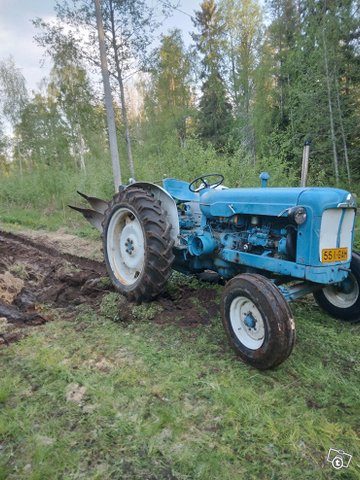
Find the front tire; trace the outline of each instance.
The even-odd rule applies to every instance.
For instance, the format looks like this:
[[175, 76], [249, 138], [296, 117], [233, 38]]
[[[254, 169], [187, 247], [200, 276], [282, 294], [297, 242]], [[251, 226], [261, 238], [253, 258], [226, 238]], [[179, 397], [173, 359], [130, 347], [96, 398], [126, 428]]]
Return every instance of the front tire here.
[[130, 187], [115, 195], [104, 215], [103, 228], [103, 237], [104, 257], [108, 273], [113, 284], [117, 291], [126, 296], [129, 300], [139, 302], [152, 300], [163, 291], [167, 280], [171, 272], [171, 268], [174, 257], [172, 250], [174, 243], [170, 234], [171, 227], [168, 221], [159, 201], [141, 188]]
[[314, 297], [318, 305], [327, 313], [334, 318], [349, 322], [356, 323], [360, 321], [360, 255], [353, 251], [350, 267], [350, 272], [347, 278], [338, 286], [332, 285], [326, 286], [321, 290], [314, 293]]
[[253, 274], [242, 274], [235, 277], [227, 283], [222, 295], [221, 312], [224, 327], [231, 345], [243, 361], [256, 368], [263, 370], [275, 367], [286, 360], [292, 351], [295, 341], [295, 324], [288, 303], [275, 285], [261, 275]]

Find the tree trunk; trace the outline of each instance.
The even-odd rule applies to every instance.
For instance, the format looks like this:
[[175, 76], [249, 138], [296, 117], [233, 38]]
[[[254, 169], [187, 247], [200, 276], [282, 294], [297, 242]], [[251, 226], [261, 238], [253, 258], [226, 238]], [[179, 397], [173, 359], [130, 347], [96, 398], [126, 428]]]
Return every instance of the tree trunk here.
[[84, 172], [86, 172], [85, 155], [85, 142], [83, 137], [80, 132], [79, 137], [79, 160], [80, 170]]
[[109, 4], [110, 8], [110, 17], [112, 36], [112, 45], [114, 52], [114, 57], [120, 91], [121, 108], [123, 121], [125, 130], [125, 136], [129, 169], [131, 177], [135, 178], [134, 162], [133, 161], [131, 141], [130, 135], [125, 96], [124, 87], [121, 68], [120, 63], [116, 42], [116, 35], [114, 17], [113, 2], [110, 0]]
[[346, 137], [344, 128], [340, 98], [339, 91], [338, 83], [336, 80], [336, 91], [337, 105], [339, 117], [340, 129], [342, 138], [344, 153], [346, 169], [347, 172], [348, 184], [351, 185], [351, 176], [349, 160], [348, 154]]
[[19, 169], [20, 177], [24, 176], [23, 175], [23, 173], [22, 158], [23, 156], [20, 150], [19, 145], [17, 140], [16, 139], [15, 148], [16, 149], [17, 149], [19, 157]]
[[333, 152], [334, 168], [336, 184], [340, 183], [339, 182], [339, 178], [338, 159], [336, 145], [336, 140], [333, 113], [331, 95], [331, 90], [329, 69], [326, 44], [324, 28], [323, 26], [322, 32], [324, 52], [324, 59], [326, 75], [327, 92], [329, 113], [330, 123], [331, 137]]
[[117, 191], [121, 182], [121, 173], [117, 143], [115, 120], [115, 116], [113, 108], [110, 85], [108, 68], [107, 65], [105, 41], [100, 3], [100, 0], [95, 0], [96, 14], [97, 25], [98, 29], [101, 66], [103, 80], [105, 99], [105, 104], [107, 116], [110, 150], [111, 154], [113, 171], [115, 190]]
[[231, 54], [230, 52], [231, 58], [231, 72], [233, 88], [233, 97], [236, 108], [236, 116], [240, 115], [239, 114], [239, 107], [238, 90], [236, 77], [235, 58], [234, 48], [232, 35], [230, 33], [230, 44]]
[[85, 142], [81, 132], [81, 128], [78, 122], [74, 127], [70, 122], [70, 126], [72, 133], [72, 141], [73, 149], [75, 156], [75, 167], [80, 169], [82, 171], [86, 172], [85, 155], [84, 156], [85, 148]]

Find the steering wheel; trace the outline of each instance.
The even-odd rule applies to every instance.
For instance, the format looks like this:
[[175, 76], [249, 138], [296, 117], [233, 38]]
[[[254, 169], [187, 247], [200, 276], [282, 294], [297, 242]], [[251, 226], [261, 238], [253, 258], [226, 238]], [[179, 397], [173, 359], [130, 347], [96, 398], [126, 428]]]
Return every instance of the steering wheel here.
[[[202, 175], [194, 179], [189, 185], [189, 190], [192, 192], [198, 192], [206, 188], [215, 188], [220, 185], [221, 185], [224, 180], [224, 176], [221, 174], [215, 173], [211, 173], [213, 174], [208, 174]], [[211, 183], [206, 180], [209, 177], [215, 177], [215, 181]], [[195, 188], [195, 184], [200, 181], [203, 183], [197, 188]]]

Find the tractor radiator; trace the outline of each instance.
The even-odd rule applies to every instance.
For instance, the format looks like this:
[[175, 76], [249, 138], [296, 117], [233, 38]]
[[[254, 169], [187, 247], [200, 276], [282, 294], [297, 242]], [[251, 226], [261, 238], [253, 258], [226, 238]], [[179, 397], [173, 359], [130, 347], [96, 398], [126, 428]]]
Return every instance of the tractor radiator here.
[[355, 210], [351, 208], [334, 208], [325, 210], [322, 215], [320, 232], [319, 253], [321, 259], [321, 253], [323, 249], [346, 248], [348, 249], [348, 255], [347, 262], [350, 258], [351, 254], [353, 231], [353, 227], [355, 214]]

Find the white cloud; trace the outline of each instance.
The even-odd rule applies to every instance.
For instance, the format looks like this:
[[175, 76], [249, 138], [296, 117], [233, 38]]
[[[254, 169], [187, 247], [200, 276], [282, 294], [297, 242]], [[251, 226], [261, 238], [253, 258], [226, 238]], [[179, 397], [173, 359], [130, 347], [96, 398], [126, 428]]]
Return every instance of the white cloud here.
[[0, 0], [0, 59], [13, 57], [16, 65], [21, 70], [27, 81], [27, 86], [30, 91], [37, 88], [37, 85], [43, 77], [47, 75], [49, 70], [49, 62], [45, 62], [44, 68], [40, 68], [40, 61], [43, 57], [43, 49], [36, 44], [33, 38], [36, 32], [31, 20], [38, 17], [48, 20], [55, 18], [53, 10], [55, 0], [34, 0], [30, 1], [18, 0]]
[[[0, 59], [13, 56], [15, 63], [21, 70], [27, 81], [27, 86], [30, 91], [36, 89], [38, 84], [44, 76], [48, 76], [50, 65], [50, 60], [45, 61], [45, 66], [41, 69], [40, 62], [45, 59], [43, 49], [36, 44], [33, 38], [36, 32], [31, 20], [40, 17], [47, 21], [55, 20], [55, 14], [54, 10], [55, 0], [0, 0]], [[173, 17], [166, 20], [163, 24], [162, 30], [164, 33], [170, 28], [176, 27], [182, 29], [186, 43], [191, 42], [188, 33], [192, 28], [192, 23], [189, 15], [193, 15], [194, 10], [199, 8], [200, 0], [181, 0], [179, 8], [188, 15], [178, 11], [175, 11]], [[149, 4], [156, 0], [148, 0]]]

